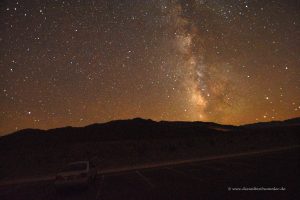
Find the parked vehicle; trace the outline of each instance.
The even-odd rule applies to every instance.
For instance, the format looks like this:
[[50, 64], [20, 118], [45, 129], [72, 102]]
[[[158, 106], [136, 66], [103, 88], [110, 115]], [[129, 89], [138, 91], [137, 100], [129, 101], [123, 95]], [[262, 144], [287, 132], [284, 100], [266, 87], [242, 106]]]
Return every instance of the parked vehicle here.
[[88, 161], [79, 161], [77, 162], [69, 163], [65, 168], [58, 173], [57, 173], [55, 181], [55, 186], [58, 187], [79, 186], [87, 186], [96, 179], [97, 171], [95, 165], [92, 163]]

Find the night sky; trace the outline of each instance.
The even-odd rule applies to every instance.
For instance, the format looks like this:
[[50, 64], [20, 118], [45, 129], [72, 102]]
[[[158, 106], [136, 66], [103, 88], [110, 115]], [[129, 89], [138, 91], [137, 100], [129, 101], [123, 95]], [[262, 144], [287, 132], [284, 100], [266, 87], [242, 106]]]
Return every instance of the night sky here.
[[197, 121], [211, 121], [219, 123], [236, 125], [261, 121], [281, 120], [300, 116], [300, 1], [294, 0], [177, 0], [111, 0], [87, 1], [35, 0], [19, 1], [8, 0], [0, 2], [0, 46], [0, 136], [25, 128], [35, 128], [46, 129], [65, 126], [81, 126], [118, 119], [125, 119], [139, 117], [156, 120]]

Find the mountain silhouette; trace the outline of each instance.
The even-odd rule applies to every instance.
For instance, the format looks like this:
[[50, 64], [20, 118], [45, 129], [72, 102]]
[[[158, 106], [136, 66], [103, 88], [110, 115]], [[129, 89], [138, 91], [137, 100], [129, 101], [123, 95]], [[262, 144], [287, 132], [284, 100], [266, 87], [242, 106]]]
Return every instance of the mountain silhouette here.
[[28, 143], [36, 141], [42, 142], [51, 141], [55, 141], [60, 143], [69, 142], [101, 141], [116, 140], [145, 139], [151, 139], [180, 137], [207, 136], [216, 134], [233, 133], [251, 132], [255, 133], [259, 132], [266, 133], [266, 129], [271, 130], [275, 133], [280, 130], [286, 132], [291, 129], [297, 129], [300, 125], [300, 118], [295, 118], [282, 121], [261, 122], [239, 126], [223, 125], [211, 122], [205, 122], [163, 121], [157, 122], [150, 119], [135, 118], [133, 119], [112, 121], [105, 123], [99, 123], [93, 124], [83, 127], [65, 127], [46, 130], [34, 129], [25, 129], [0, 137], [0, 144], [2, 145], [10, 143], [11, 144]]
[[293, 119], [282, 121], [258, 123], [240, 126], [222, 125], [210, 122], [178, 122], [162, 121], [158, 122], [147, 119], [135, 118], [136, 119], [110, 121], [106, 123], [93, 124], [83, 127], [65, 127], [46, 130], [32, 129], [24, 129], [5, 136], [0, 137], [0, 178], [5, 179], [36, 176], [54, 173], [69, 162], [80, 160], [85, 160], [96, 159], [95, 163], [102, 169], [110, 169], [114, 167], [129, 166], [138, 164], [163, 162], [171, 160], [178, 160], [213, 155], [219, 155], [286, 146], [300, 145], [299, 135], [300, 131], [300, 118]]

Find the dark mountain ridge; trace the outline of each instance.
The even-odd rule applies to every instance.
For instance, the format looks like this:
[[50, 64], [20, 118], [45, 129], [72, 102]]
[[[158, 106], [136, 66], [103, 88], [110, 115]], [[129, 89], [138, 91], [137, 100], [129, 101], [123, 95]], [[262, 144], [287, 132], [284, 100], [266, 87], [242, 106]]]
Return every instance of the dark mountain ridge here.
[[194, 122], [172, 121], [163, 121], [157, 122], [150, 119], [134, 118], [136, 119], [121, 120], [117, 120], [104, 123], [99, 123], [93, 124], [83, 127], [65, 127], [46, 130], [34, 129], [24, 129], [2, 137], [0, 139], [0, 143], [21, 143], [29, 141], [37, 141], [54, 140], [58, 142], [71, 142], [82, 141], [80, 142], [98, 140], [96, 141], [119, 140], [142, 139], [148, 139], [176, 137], [191, 137], [199, 135], [206, 136], [214, 134], [218, 134], [244, 132], [253, 132], [253, 129], [261, 129], [266, 129], [290, 126], [300, 126], [300, 118], [289, 119], [284, 121], [279, 121], [263, 122], [239, 126], [223, 125], [211, 122]]
[[212, 155], [219, 155], [287, 146], [300, 145], [299, 135], [300, 131], [299, 118], [278, 122], [270, 122], [253, 124], [241, 126], [222, 125], [209, 122], [174, 122], [162, 121], [158, 122], [139, 118], [129, 120], [119, 120], [98, 124], [93, 124], [83, 127], [65, 127], [46, 130], [32, 129], [24, 129], [0, 138], [0, 178], [5, 179], [36, 176], [54, 173], [69, 162], [81, 160], [89, 160], [93, 159], [100, 169], [110, 169], [115, 167], [130, 166], [134, 166], [138, 164], [153, 163], [158, 163], [173, 160], [177, 160], [202, 157]]

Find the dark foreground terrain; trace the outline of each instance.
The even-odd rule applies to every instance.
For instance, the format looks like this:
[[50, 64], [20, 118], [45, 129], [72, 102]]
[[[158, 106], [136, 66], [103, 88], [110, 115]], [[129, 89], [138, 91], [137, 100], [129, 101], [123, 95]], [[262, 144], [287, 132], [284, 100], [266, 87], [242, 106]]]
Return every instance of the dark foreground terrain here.
[[[223, 159], [195, 162], [187, 164], [176, 165], [145, 169], [135, 170], [117, 173], [103, 174], [99, 174], [95, 183], [86, 190], [74, 189], [69, 189], [57, 192], [53, 185], [53, 180], [16, 185], [0, 186], [0, 200], [23, 200], [76, 199], [106, 200], [147, 199], [208, 199], [247, 199], [251, 200], [256, 199], [300, 199], [299, 147], [288, 150], [285, 150], [268, 153], [261, 153], [253, 155], [246, 155]], [[258, 188], [266, 188], [279, 189], [275, 191], [237, 191], [237, 188], [243, 188], [243, 187], [251, 189]]]
[[89, 160], [94, 162], [100, 171], [126, 167], [130, 168], [143, 165], [198, 158], [210, 156], [229, 154], [297, 145], [300, 145], [300, 118], [291, 119], [284, 121], [260, 123], [242, 126], [228, 126], [205, 122], [159, 122], [137, 118], [138, 119], [116, 121], [100, 124], [95, 124], [84, 127], [67, 127], [48, 130], [40, 130], [28, 129], [19, 131], [0, 138], [0, 182], [19, 179], [53, 175], [68, 163], [80, 160]]

